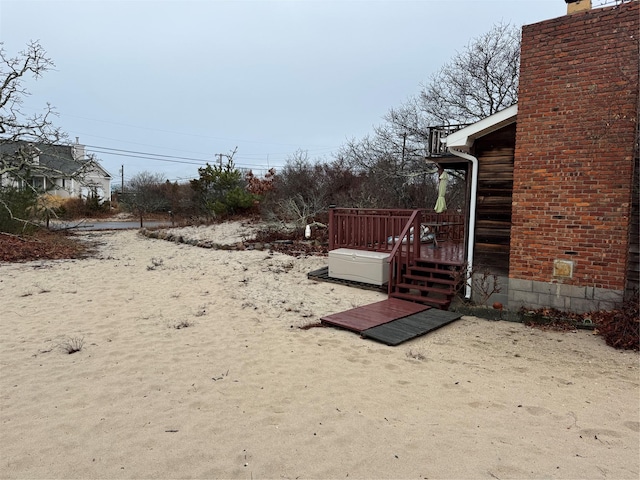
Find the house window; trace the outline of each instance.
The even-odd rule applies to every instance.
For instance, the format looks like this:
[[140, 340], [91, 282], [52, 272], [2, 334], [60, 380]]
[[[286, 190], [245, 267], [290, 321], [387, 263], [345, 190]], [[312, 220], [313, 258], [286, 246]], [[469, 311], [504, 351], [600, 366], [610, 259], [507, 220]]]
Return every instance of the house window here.
[[41, 189], [40, 190], [44, 189], [44, 177], [33, 177], [32, 180], [32, 186], [37, 189]]
[[62, 188], [66, 188], [66, 179], [64, 178], [61, 179], [61, 184]]

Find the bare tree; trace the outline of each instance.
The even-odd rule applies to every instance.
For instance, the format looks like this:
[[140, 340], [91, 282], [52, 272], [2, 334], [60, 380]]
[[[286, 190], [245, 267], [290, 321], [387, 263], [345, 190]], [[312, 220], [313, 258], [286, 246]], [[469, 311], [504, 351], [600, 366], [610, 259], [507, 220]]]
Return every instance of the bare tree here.
[[519, 77], [520, 49], [520, 29], [509, 24], [501, 23], [493, 26], [490, 31], [471, 41], [468, 46], [435, 74], [431, 76], [429, 80], [423, 87], [417, 100], [419, 109], [432, 124], [444, 125], [459, 124], [474, 122], [493, 114], [516, 103]]
[[520, 29], [507, 24], [498, 24], [488, 32], [471, 41], [467, 47], [446, 64], [423, 85], [418, 95], [410, 98], [402, 105], [390, 109], [384, 118], [384, 123], [376, 127], [373, 133], [359, 140], [352, 140], [342, 147], [338, 155], [352, 164], [354, 168], [367, 176], [368, 191], [375, 192], [375, 198], [362, 199], [370, 206], [402, 207], [427, 206], [431, 203], [430, 193], [433, 189], [436, 167], [435, 163], [427, 158], [434, 149], [434, 142], [439, 143], [439, 137], [433, 134], [444, 128], [449, 129], [458, 125], [476, 121], [514, 104], [517, 100], [520, 50]]
[[306, 151], [299, 150], [290, 156], [282, 169], [272, 179], [269, 190], [262, 199], [261, 206], [261, 213], [269, 219], [294, 223], [301, 228], [307, 224], [326, 222], [328, 208], [330, 204], [351, 205], [362, 179], [343, 159], [337, 158], [332, 161], [327, 161], [323, 159], [310, 159]]
[[0, 41], [0, 141], [4, 143], [8, 142], [23, 141], [34, 143], [54, 144], [66, 140], [66, 135], [53, 124], [53, 118], [56, 114], [50, 104], [47, 104], [42, 113], [26, 114], [22, 109], [24, 98], [30, 95], [25, 85], [27, 77], [31, 77], [36, 80], [56, 66], [38, 41], [32, 41], [16, 56], [11, 56], [4, 50], [4, 44]]
[[[4, 44], [0, 42], [0, 214], [3, 228], [16, 223], [25, 225], [31, 222], [25, 217], [38, 211], [37, 195], [42, 192], [30, 181], [32, 177], [49, 178], [58, 176], [62, 173], [33, 161], [38, 155], [36, 146], [61, 144], [67, 136], [53, 124], [54, 110], [48, 103], [42, 113], [26, 114], [22, 108], [25, 97], [30, 95], [25, 84], [28, 78], [39, 79], [45, 73], [53, 68], [54, 64], [38, 41], [31, 41], [24, 50], [15, 56], [11, 56], [4, 50]], [[21, 201], [15, 202], [16, 197]]]
[[165, 180], [163, 174], [145, 171], [137, 174], [132, 177], [127, 184], [126, 193], [121, 194], [121, 202], [134, 213], [139, 216], [140, 222], [140, 227], [143, 227], [143, 220], [144, 216], [170, 207], [170, 201], [165, 195], [163, 187]]

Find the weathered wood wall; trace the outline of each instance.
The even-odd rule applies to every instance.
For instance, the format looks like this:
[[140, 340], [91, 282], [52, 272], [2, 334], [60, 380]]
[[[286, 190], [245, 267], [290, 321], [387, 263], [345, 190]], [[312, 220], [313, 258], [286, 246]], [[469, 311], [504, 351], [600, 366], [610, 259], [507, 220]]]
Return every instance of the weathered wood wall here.
[[475, 147], [475, 155], [478, 159], [478, 182], [474, 264], [474, 270], [478, 272], [488, 271], [500, 275], [507, 275], [509, 268], [509, 256], [511, 225], [515, 137], [516, 125], [514, 123], [477, 140]]

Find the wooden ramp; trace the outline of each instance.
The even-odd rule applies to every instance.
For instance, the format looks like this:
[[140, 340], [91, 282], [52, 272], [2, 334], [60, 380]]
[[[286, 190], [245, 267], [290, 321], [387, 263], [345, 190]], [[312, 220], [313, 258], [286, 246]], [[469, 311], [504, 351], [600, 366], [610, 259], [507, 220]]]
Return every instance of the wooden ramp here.
[[460, 318], [463, 314], [436, 309], [429, 309], [409, 316], [368, 329], [361, 332], [362, 337], [372, 339], [386, 344], [391, 346], [395, 346], [399, 344], [425, 334], [450, 323]]
[[365, 330], [374, 327], [429, 309], [430, 307], [425, 305], [392, 298], [385, 300], [327, 316], [320, 319], [322, 323], [354, 331], [360, 333]]
[[432, 331], [460, 318], [462, 314], [431, 308], [425, 305], [392, 298], [383, 301], [323, 317], [320, 321], [324, 324], [346, 329], [359, 333], [365, 338], [369, 338], [391, 346], [394, 346]]

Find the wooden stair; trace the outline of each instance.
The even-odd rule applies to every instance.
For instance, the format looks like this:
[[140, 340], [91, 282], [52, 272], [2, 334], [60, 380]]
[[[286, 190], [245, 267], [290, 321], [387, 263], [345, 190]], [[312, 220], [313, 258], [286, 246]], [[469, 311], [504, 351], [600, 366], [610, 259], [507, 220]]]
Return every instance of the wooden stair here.
[[456, 262], [421, 258], [417, 258], [412, 265], [407, 266], [407, 271], [403, 273], [401, 280], [394, 285], [389, 297], [420, 303], [444, 310], [447, 310], [462, 284], [464, 276], [464, 265]]

